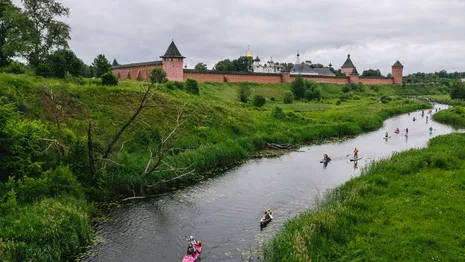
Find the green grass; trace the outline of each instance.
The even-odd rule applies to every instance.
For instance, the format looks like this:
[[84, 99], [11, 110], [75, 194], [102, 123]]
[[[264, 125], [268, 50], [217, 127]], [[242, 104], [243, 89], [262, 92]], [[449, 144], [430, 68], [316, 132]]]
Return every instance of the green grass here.
[[433, 115], [433, 119], [436, 121], [453, 126], [457, 128], [465, 128], [465, 108], [461, 106], [457, 106], [450, 109], [444, 110], [442, 110]]
[[[182, 167], [191, 166], [197, 171], [192, 175], [184, 177], [181, 183], [192, 183], [213, 169], [230, 165], [249, 157], [265, 147], [266, 142], [301, 144], [309, 144], [333, 137], [352, 136], [381, 127], [383, 120], [393, 115], [430, 107], [427, 103], [401, 98], [403, 94], [433, 95], [441, 92], [432, 87], [424, 88], [393, 86], [358, 86], [358, 90], [342, 96], [349, 99], [336, 106], [342, 94], [342, 85], [318, 84], [322, 91], [323, 101], [298, 101], [291, 104], [282, 104], [283, 93], [290, 90], [290, 84], [274, 84], [266, 85], [249, 83], [253, 95], [260, 94], [268, 99], [264, 107], [256, 108], [251, 103], [239, 103], [236, 94], [239, 84], [231, 83], [204, 83], [200, 85], [200, 97], [178, 89], [172, 90], [162, 85], [148, 105], [122, 136], [110, 158], [119, 164], [108, 164], [96, 178], [90, 176], [87, 152], [87, 134], [88, 122], [92, 123], [95, 152], [102, 152], [116, 133], [135, 111], [142, 95], [139, 81], [121, 81], [118, 86], [106, 87], [93, 84], [80, 85], [59, 80], [22, 75], [0, 74], [0, 146], [6, 145], [8, 160], [4, 164], [14, 168], [0, 174], [0, 202], [6, 202], [0, 206], [0, 261], [45, 261], [58, 260], [74, 252], [90, 238], [89, 211], [87, 203], [94, 201], [106, 201], [132, 194], [155, 193], [146, 191], [145, 186], [174, 176], [172, 172], [160, 172], [144, 177], [143, 172], [148, 160], [150, 148], [156, 148], [160, 137], [166, 136], [174, 126], [178, 109], [185, 105], [184, 114], [186, 121], [176, 136], [167, 160], [173, 165]], [[51, 88], [61, 108], [59, 119], [62, 134], [58, 135], [50, 99], [47, 94]], [[55, 145], [47, 150], [48, 144], [38, 140], [42, 138], [56, 139], [67, 148], [61, 155]], [[166, 184], [153, 191], [168, 190], [177, 184]], [[392, 100], [385, 103], [380, 103], [380, 97], [389, 96]], [[8, 176], [14, 176], [7, 184]], [[6, 153], [0, 149], [0, 156]]]
[[463, 200], [465, 196], [465, 148], [461, 145], [465, 143], [465, 134], [453, 134], [432, 139], [428, 148], [395, 154], [389, 159], [374, 164], [359, 177], [351, 180], [330, 192], [317, 210], [306, 212], [297, 217], [286, 222], [282, 231], [264, 246], [265, 261], [465, 261], [465, 212], [463, 212]]

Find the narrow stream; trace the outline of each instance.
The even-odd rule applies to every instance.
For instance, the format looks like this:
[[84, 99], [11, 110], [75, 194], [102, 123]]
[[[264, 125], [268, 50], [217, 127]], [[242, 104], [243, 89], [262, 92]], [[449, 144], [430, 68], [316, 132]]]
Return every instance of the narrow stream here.
[[[102, 240], [91, 248], [82, 261], [181, 261], [186, 249], [185, 236], [193, 235], [204, 243], [200, 261], [239, 261], [247, 259], [248, 254], [259, 246], [260, 241], [267, 239], [278, 231], [286, 220], [311, 207], [317, 197], [327, 189], [333, 188], [358, 175], [361, 169], [372, 161], [389, 156], [394, 152], [426, 146], [430, 138], [454, 132], [454, 128], [432, 121], [426, 122], [426, 116], [432, 117], [425, 111], [425, 118], [421, 117], [421, 110], [389, 119], [384, 122], [383, 128], [343, 142], [301, 148], [298, 152], [294, 152], [277, 158], [252, 160], [222, 175], [185, 189], [163, 195], [158, 198], [124, 204], [110, 211], [111, 222], [99, 223], [96, 229]], [[272, 209], [274, 218], [262, 231], [258, 222], [264, 211], [264, 207]], [[355, 147], [359, 149], [359, 157], [358, 168], [354, 168], [347, 155], [352, 155]], [[325, 152], [333, 159], [326, 168], [319, 162]], [[386, 141], [383, 137], [387, 130], [391, 138]], [[409, 137], [403, 136], [406, 126], [409, 130]], [[395, 127], [402, 131], [399, 135], [394, 134]], [[436, 108], [448, 108], [444, 105], [435, 105]], [[435, 130], [431, 135], [428, 130], [430, 126]], [[415, 115], [418, 121], [411, 121]]]

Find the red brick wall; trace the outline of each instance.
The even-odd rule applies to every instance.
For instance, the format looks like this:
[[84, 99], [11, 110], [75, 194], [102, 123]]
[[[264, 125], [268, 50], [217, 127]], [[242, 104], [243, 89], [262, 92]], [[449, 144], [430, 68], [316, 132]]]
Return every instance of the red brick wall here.
[[341, 73], [344, 73], [348, 76], [352, 73], [353, 69], [354, 68], [341, 68]]
[[181, 58], [163, 58], [163, 69], [166, 73], [167, 78], [168, 80], [177, 81], [184, 81], [183, 72], [183, 59]]
[[359, 80], [359, 82], [361, 82], [364, 84], [369, 84], [374, 85], [378, 84], [391, 85], [393, 84], [393, 78], [375, 78], [365, 77], [361, 77]]
[[[349, 82], [349, 77], [334, 77], [328, 76], [330, 77], [312, 76], [304, 76], [305, 81], [306, 80], [311, 80], [320, 83], [324, 83], [343, 84], [348, 84]], [[291, 81], [294, 81], [295, 77], [296, 76], [291, 76]]]
[[133, 80], [137, 80], [137, 77], [140, 72], [141, 81], [142, 80], [147, 80], [147, 78], [153, 68], [157, 67], [161, 67], [161, 65], [155, 65], [151, 66], [144, 66], [134, 67], [122, 68], [112, 69], [113, 74], [114, 74], [123, 80], [128, 78], [128, 71], [130, 74], [130, 78]]
[[256, 74], [242, 74], [220, 73], [196, 72], [184, 72], [184, 82], [189, 78], [195, 79], [199, 82], [244, 82], [267, 83], [267, 84], [272, 83], [281, 83], [282, 79], [281, 74], [258, 75]]

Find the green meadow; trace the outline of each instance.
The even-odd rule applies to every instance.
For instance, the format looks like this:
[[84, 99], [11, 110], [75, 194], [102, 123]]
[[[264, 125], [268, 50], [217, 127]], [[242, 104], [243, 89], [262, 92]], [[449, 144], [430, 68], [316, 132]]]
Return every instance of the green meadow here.
[[[428, 147], [394, 154], [391, 158], [373, 164], [363, 172], [361, 176], [353, 179], [327, 193], [317, 208], [306, 212], [286, 222], [282, 230], [273, 239], [266, 243], [263, 249], [264, 261], [465, 261], [465, 212], [463, 212], [463, 200], [465, 196], [465, 134], [452, 134], [433, 138]], [[440, 112], [434, 115], [434, 120], [459, 127], [464, 127], [463, 108], [458, 107]]]
[[[0, 261], [56, 261], [76, 252], [88, 243], [93, 236], [91, 221], [99, 212], [92, 203], [116, 200], [129, 196], [140, 196], [173, 189], [181, 184], [193, 184], [213, 170], [235, 164], [267, 148], [267, 143], [284, 144], [309, 144], [330, 138], [352, 136], [379, 128], [387, 117], [431, 106], [427, 103], [403, 98], [407, 96], [444, 94], [444, 90], [430, 86], [396, 86], [340, 85], [308, 83], [321, 91], [321, 100], [302, 100], [287, 104], [283, 103], [284, 94], [290, 90], [290, 84], [265, 85], [250, 83], [204, 83], [199, 85], [200, 95], [189, 94], [183, 84], [170, 82], [161, 85], [138, 116], [116, 142], [107, 159], [97, 160], [106, 163], [91, 173], [88, 145], [92, 145], [95, 155], [101, 155], [121, 128], [136, 111], [143, 95], [140, 81], [121, 81], [118, 86], [102, 86], [92, 79], [72, 79], [58, 80], [25, 75], [0, 74], [0, 237]], [[164, 158], [165, 166], [148, 175], [144, 174], [151, 152], [156, 152], [161, 139], [167, 138], [175, 126], [180, 108], [183, 113], [178, 120], [184, 121], [172, 136]], [[162, 183], [152, 187], [147, 186], [178, 177], [179, 173], [171, 172], [170, 167], [186, 168], [193, 173], [169, 183]], [[252, 91], [248, 103], [238, 101], [237, 90], [245, 85]], [[267, 102], [261, 107], [253, 106], [253, 95], [263, 95]], [[91, 126], [91, 140], [88, 139], [89, 122]]]

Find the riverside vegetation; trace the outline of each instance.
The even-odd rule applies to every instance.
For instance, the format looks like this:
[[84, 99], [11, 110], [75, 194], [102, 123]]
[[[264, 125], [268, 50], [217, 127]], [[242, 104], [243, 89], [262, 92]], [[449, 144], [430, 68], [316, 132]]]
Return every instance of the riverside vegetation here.
[[[328, 138], [354, 135], [379, 128], [385, 118], [398, 114], [431, 106], [427, 103], [401, 98], [406, 95], [436, 95], [444, 92], [434, 87], [422, 88], [395, 86], [334, 85], [305, 82], [307, 100], [303, 99], [286, 104], [282, 101], [285, 93], [291, 89], [289, 84], [264, 85], [249, 83], [204, 83], [199, 85], [190, 80], [188, 85], [170, 81], [160, 86], [134, 121], [121, 133], [109, 155], [96, 160], [96, 156], [103, 156], [115, 136], [137, 110], [144, 92], [137, 81], [121, 81], [117, 86], [102, 86], [92, 80], [68, 78], [64, 80], [2, 73], [0, 79], [0, 214], [0, 261], [56, 261], [76, 252], [93, 237], [91, 220], [98, 212], [92, 203], [117, 199], [123, 196], [139, 196], [169, 189], [180, 183], [190, 184], [200, 179], [205, 171], [231, 164], [267, 147], [267, 143], [288, 144], [312, 143]], [[176, 127], [162, 161], [164, 166], [149, 174], [144, 172], [150, 164], [149, 158]], [[245, 87], [251, 90], [249, 95], [266, 98], [247, 99], [245, 103], [239, 101], [237, 91]], [[172, 170], [176, 167], [185, 167], [193, 171], [182, 177]], [[94, 160], [104, 164], [98, 170], [93, 166]], [[89, 156], [89, 147], [93, 148], [94, 157]], [[174, 183], [161, 183], [177, 177]]]
[[[265, 261], [456, 261], [465, 261], [465, 236], [463, 230], [465, 223], [462, 200], [465, 194], [465, 150], [462, 146], [465, 142], [465, 134], [452, 134], [433, 138], [427, 148], [411, 150], [395, 154], [390, 158], [373, 164], [364, 171], [361, 176], [353, 179], [329, 192], [314, 211], [308, 211], [286, 222], [282, 230], [262, 248]], [[434, 120], [460, 128], [465, 128], [465, 109], [461, 106], [446, 110], [442, 110], [432, 116]], [[447, 101], [446, 97], [441, 97], [441, 101]], [[437, 96], [431, 98], [439, 101]]]

